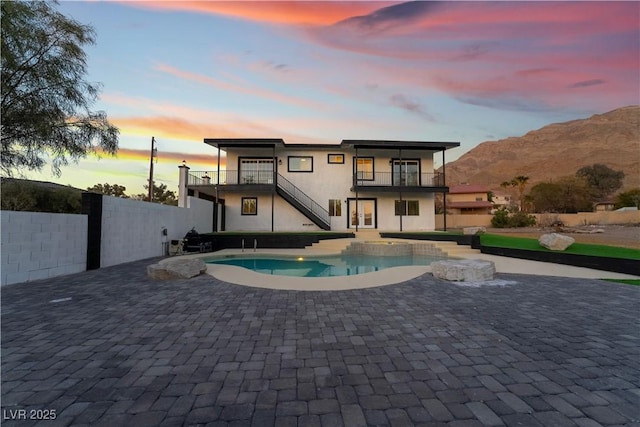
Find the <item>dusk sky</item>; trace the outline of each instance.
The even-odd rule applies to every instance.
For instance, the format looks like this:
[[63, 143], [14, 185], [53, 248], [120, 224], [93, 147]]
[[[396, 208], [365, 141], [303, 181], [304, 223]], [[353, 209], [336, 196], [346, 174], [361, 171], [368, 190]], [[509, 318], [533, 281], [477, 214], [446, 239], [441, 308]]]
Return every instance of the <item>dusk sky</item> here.
[[101, 98], [93, 109], [106, 111], [111, 122], [121, 129], [118, 157], [91, 157], [63, 169], [59, 178], [52, 175], [48, 164], [41, 173], [27, 173], [27, 177], [85, 188], [97, 183], [125, 184], [128, 194], [143, 193], [148, 178], [150, 139], [155, 136], [159, 153], [155, 180], [177, 190], [178, 167], [184, 158], [192, 170], [213, 170], [217, 151], [202, 142], [207, 137], [283, 138], [288, 143], [338, 143], [343, 139], [370, 139], [458, 141], [462, 147], [447, 152], [447, 161], [455, 159], [483, 141], [521, 135], [551, 123], [587, 117], [640, 102], [640, 2], [272, 2], [268, 1], [244, 2], [183, 1], [177, 2], [60, 2], [60, 12], [96, 29], [96, 45], [88, 47], [89, 67], [88, 81], [103, 83]]

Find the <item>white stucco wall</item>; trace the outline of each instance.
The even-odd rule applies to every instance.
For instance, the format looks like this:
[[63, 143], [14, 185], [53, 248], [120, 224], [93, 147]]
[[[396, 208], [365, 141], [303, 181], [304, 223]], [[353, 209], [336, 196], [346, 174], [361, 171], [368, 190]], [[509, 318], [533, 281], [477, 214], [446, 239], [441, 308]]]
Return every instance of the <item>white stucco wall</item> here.
[[[331, 230], [336, 231], [344, 231], [349, 229], [347, 224], [348, 206], [347, 200], [356, 196], [351, 190], [352, 185], [354, 150], [345, 150], [337, 145], [335, 148], [303, 149], [280, 148], [276, 150], [276, 166], [278, 173], [294, 184], [327, 210], [330, 198], [342, 200], [342, 217], [331, 217]], [[271, 193], [230, 192], [223, 194], [226, 204], [226, 231], [271, 231]], [[276, 194], [274, 202], [275, 220], [274, 218], [274, 231], [311, 231], [320, 230], [312, 222]], [[403, 200], [419, 200], [420, 208], [420, 216], [403, 216], [403, 230], [435, 230], [434, 197], [432, 193], [404, 193]], [[379, 230], [400, 230], [400, 220], [395, 214], [394, 201], [399, 198], [398, 193], [389, 193], [369, 191], [359, 191], [359, 198], [377, 198], [377, 221]], [[389, 149], [367, 150], [362, 149], [358, 151], [358, 157], [374, 157], [374, 172], [392, 172], [390, 159], [399, 157], [398, 150]], [[227, 155], [227, 166], [229, 170], [238, 171], [238, 157], [273, 157], [272, 148], [244, 148], [231, 150]], [[432, 152], [427, 150], [405, 150], [402, 155], [403, 159], [420, 159], [420, 170], [422, 174], [433, 173], [433, 163]], [[288, 156], [313, 156], [313, 172], [288, 172]], [[241, 198], [243, 197], [258, 197], [258, 216], [240, 216]], [[345, 164], [329, 164], [326, 157], [330, 154], [345, 154]]]
[[[102, 229], [101, 260], [101, 267], [105, 267], [131, 261], [163, 255], [163, 243], [173, 239], [180, 239], [194, 226], [199, 233], [212, 232], [213, 204], [205, 200], [189, 197], [188, 202], [189, 208], [183, 208], [114, 197], [103, 196]], [[167, 237], [162, 235], [163, 228], [167, 228]]]
[[0, 216], [1, 225], [0, 230], [1, 285], [32, 281], [85, 271], [87, 248], [87, 215], [27, 212], [1, 211]]

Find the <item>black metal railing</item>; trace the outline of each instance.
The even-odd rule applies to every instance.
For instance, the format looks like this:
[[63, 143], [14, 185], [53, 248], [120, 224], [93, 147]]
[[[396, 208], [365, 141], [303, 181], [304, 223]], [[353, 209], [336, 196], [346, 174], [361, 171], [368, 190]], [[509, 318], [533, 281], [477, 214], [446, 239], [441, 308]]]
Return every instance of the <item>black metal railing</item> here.
[[245, 184], [249, 185], [256, 184], [274, 184], [274, 171], [247, 171], [227, 170], [221, 170], [218, 175], [218, 171], [189, 171], [188, 185], [232, 185]]
[[409, 173], [387, 172], [359, 172], [353, 175], [353, 181], [354, 185], [363, 187], [370, 186], [397, 187], [439, 187], [444, 186], [444, 175], [440, 173]]
[[310, 212], [326, 224], [330, 225], [330, 218], [328, 210], [323, 207], [315, 201], [309, 196], [280, 174], [277, 174], [277, 184], [278, 188], [288, 194]]

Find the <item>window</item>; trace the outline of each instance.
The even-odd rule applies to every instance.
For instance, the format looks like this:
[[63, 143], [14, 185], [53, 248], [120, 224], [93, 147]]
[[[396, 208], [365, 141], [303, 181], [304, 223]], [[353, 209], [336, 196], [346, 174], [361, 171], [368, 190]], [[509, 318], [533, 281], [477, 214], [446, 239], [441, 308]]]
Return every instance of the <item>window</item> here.
[[257, 198], [253, 197], [243, 197], [242, 200], [242, 209], [241, 214], [244, 215], [257, 215]]
[[475, 200], [478, 201], [483, 201], [483, 197], [476, 197]]
[[273, 175], [274, 171], [273, 164], [273, 158], [240, 158], [240, 167], [239, 184], [273, 184]]
[[288, 156], [288, 172], [313, 172], [313, 157], [309, 156]]
[[332, 216], [341, 216], [341, 200], [339, 199], [330, 199], [329, 202], [329, 215]]
[[331, 164], [344, 164], [344, 154], [328, 154], [328, 163]]
[[374, 157], [359, 157], [354, 159], [355, 169], [356, 175], [358, 180], [363, 180], [374, 181]]
[[395, 215], [398, 216], [402, 215], [403, 216], [419, 216], [419, 200], [395, 200]]
[[410, 216], [419, 216], [419, 204], [418, 200], [408, 200], [407, 203], [407, 214]]

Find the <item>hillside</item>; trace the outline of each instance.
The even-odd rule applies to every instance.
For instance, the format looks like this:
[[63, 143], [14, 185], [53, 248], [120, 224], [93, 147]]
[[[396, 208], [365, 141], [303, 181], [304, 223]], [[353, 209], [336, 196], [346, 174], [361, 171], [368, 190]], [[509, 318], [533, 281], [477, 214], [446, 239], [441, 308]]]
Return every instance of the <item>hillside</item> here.
[[446, 165], [447, 183], [451, 185], [462, 183], [484, 184], [494, 191], [501, 191], [500, 184], [519, 175], [529, 176], [531, 184], [574, 174], [579, 168], [597, 163], [602, 163], [615, 170], [622, 170], [625, 174], [623, 189], [640, 187], [640, 106], [628, 106], [607, 113], [594, 115], [589, 118], [554, 124], [529, 132], [523, 136], [484, 142], [463, 155], [457, 160]]

